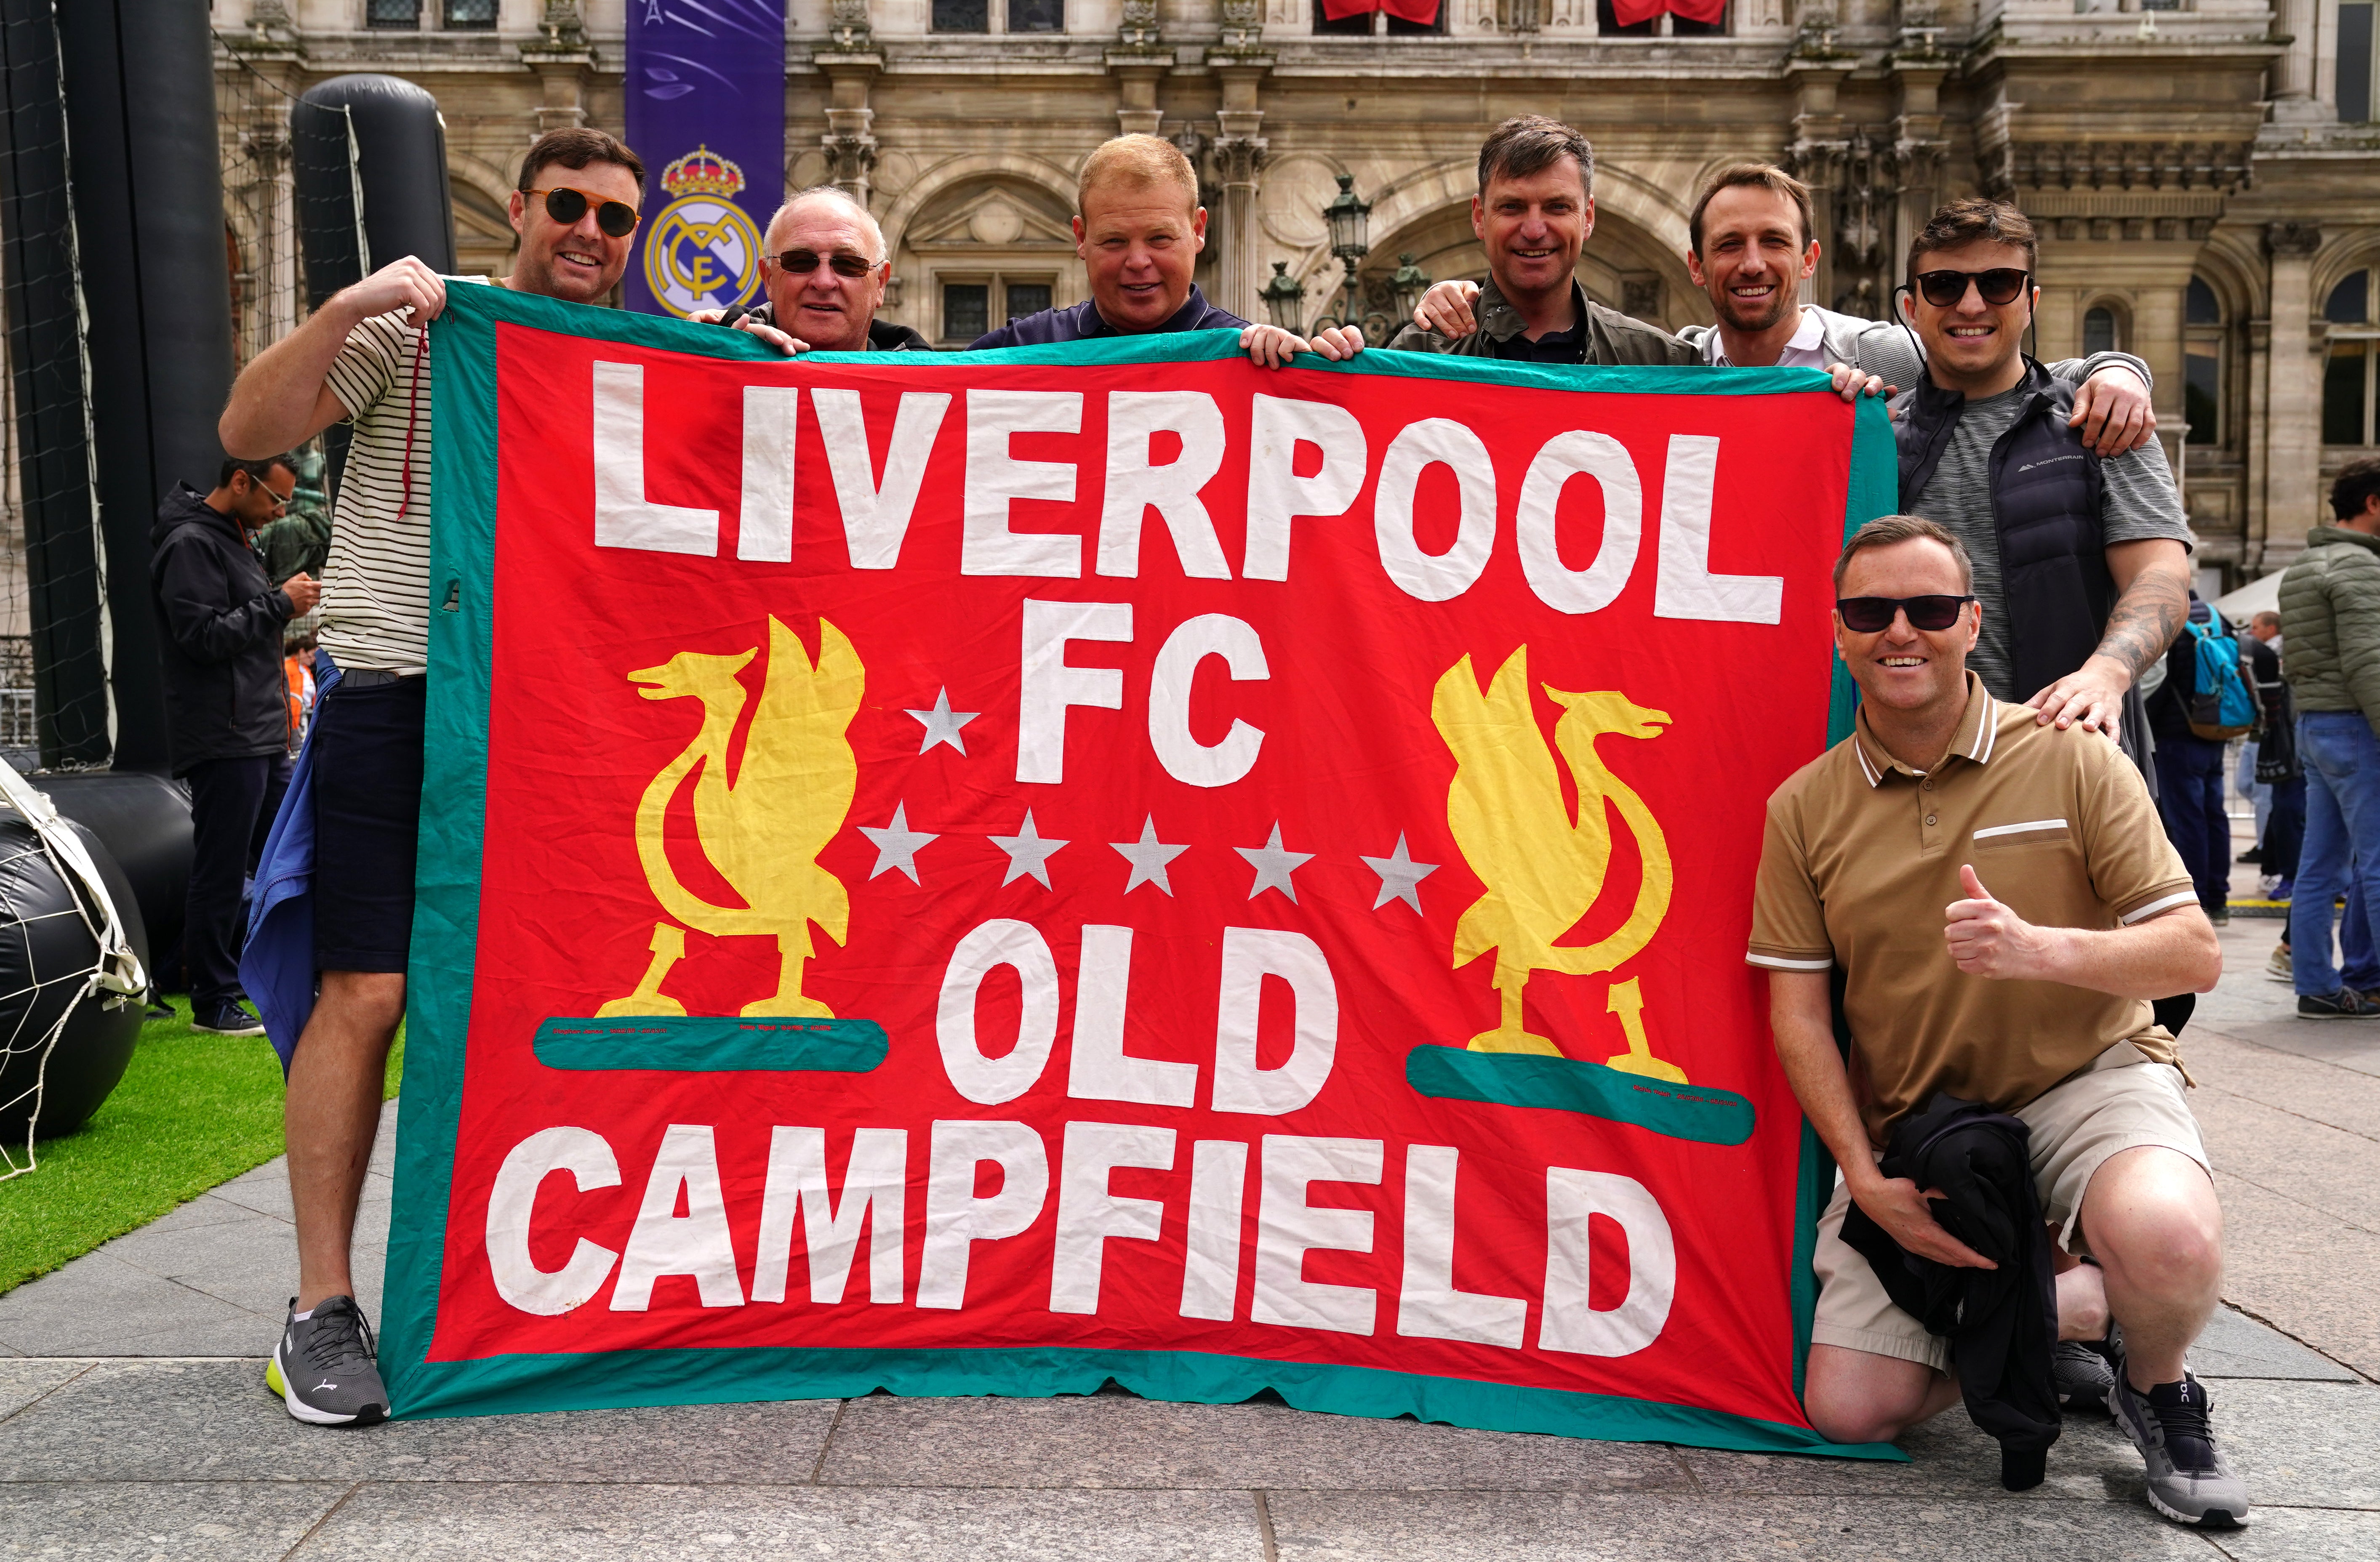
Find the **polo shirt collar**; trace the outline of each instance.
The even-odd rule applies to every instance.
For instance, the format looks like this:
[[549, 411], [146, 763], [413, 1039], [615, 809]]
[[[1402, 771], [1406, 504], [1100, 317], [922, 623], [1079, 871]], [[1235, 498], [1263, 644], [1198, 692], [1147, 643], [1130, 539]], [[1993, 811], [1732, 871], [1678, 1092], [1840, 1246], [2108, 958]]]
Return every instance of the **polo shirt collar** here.
[[1088, 301], [1088, 315], [1085, 335], [1093, 336], [1182, 333], [1196, 330], [1211, 308], [1195, 283], [1179, 309], [1164, 321], [1145, 331], [1124, 331], [1113, 325], [1099, 310], [1095, 301]]
[[[1786, 362], [1783, 355], [1797, 353], [1814, 353], [1822, 347], [1824, 339], [1824, 319], [1815, 308], [1803, 307], [1796, 332], [1781, 350], [1779, 364]], [[1708, 358], [1717, 367], [1735, 367], [1725, 353], [1718, 329], [1713, 327], [1706, 340]]]
[[[1961, 757], [1980, 764], [1988, 762], [1996, 747], [1997, 703], [1973, 671], [1965, 673], [1968, 695], [1966, 709], [1947, 757]], [[1891, 757], [1870, 732], [1864, 705], [1856, 719], [1852, 745], [1864, 777], [1872, 788], [1880, 785], [1886, 774], [1896, 771], [1916, 780], [1925, 774]]]

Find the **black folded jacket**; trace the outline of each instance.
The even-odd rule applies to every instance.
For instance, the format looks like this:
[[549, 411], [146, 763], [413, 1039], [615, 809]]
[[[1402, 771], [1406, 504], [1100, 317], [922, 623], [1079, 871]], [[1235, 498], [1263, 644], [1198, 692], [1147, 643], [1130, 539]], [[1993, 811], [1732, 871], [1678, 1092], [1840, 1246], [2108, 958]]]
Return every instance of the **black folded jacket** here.
[[1924, 1113], [1901, 1120], [1891, 1132], [1880, 1169], [1943, 1195], [1931, 1203], [1937, 1219], [1950, 1234], [1998, 1265], [1995, 1270], [1950, 1266], [1905, 1252], [1854, 1203], [1843, 1221], [1841, 1239], [1866, 1259], [1895, 1303], [1949, 1343], [1966, 1409], [1976, 1424], [2002, 1444], [2004, 1485], [2014, 1491], [2038, 1483], [2061, 1427], [2051, 1365], [2057, 1338], [2057, 1309], [2049, 1240], [2031, 1170], [2028, 1126], [2020, 1119], [1938, 1093]]

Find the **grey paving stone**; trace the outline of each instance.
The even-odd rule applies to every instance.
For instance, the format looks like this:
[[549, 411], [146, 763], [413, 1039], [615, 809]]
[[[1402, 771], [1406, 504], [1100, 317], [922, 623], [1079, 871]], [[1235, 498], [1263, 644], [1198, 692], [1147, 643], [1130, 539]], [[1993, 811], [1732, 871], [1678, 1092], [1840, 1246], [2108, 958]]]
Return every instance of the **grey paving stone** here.
[[127, 1482], [318, 1479], [431, 1481], [659, 1482], [683, 1479], [690, 1470], [718, 1469], [747, 1482], [807, 1483], [813, 1477], [837, 1404], [832, 1400], [584, 1411], [398, 1423], [357, 1433], [303, 1427], [263, 1388], [261, 1361], [203, 1362], [107, 1361], [0, 1425], [0, 1482], [75, 1479]]
[[2233, 1531], [2207, 1533], [2206, 1538], [2221, 1554], [2242, 1562], [2336, 1562], [2380, 1557], [2380, 1514], [2328, 1509], [2261, 1508], [2253, 1510], [2249, 1524]]
[[294, 1227], [253, 1214], [247, 1218], [190, 1229], [159, 1230], [153, 1227], [134, 1231], [107, 1245], [108, 1256], [276, 1323], [285, 1311], [297, 1267]]
[[140, 1229], [141, 1233], [194, 1230], [218, 1226], [228, 1222], [249, 1221], [260, 1218], [256, 1211], [217, 1196], [213, 1190], [195, 1197]]
[[283, 1557], [352, 1486], [347, 1483], [283, 1483], [275, 1484], [195, 1483], [115, 1484], [79, 1483], [25, 1484], [7, 1488], [0, 1525], [0, 1556], [68, 1556], [98, 1562], [147, 1562], [164, 1556], [178, 1562], [239, 1562]]
[[[255, 1317], [249, 1312], [128, 1264], [103, 1248], [0, 1297], [0, 1340], [28, 1356], [101, 1356], [123, 1354], [205, 1354], [205, 1345], [224, 1332], [223, 1326], [253, 1331]], [[266, 1347], [251, 1343], [246, 1350], [259, 1350]]]
[[1805, 1556], [1835, 1562], [2037, 1562], [2046, 1557], [2122, 1557], [2127, 1562], [2213, 1562], [2215, 1555], [2197, 1535], [2164, 1522], [2148, 1507], [2083, 1502], [1962, 1501], [1912, 1499], [1688, 1497], [1663, 1494], [1623, 1495], [1557, 1494], [1521, 1503], [1494, 1494], [1279, 1493], [1267, 1497], [1279, 1559], [1282, 1562], [1572, 1562], [1588, 1557], [1637, 1562], [1772, 1562], [1780, 1556]]
[[2367, 1038], [2365, 1027], [2316, 1021], [2287, 1019], [2258, 1023], [2227, 1023], [2219, 1028], [2230, 1036], [2368, 1075], [2380, 1076], [2380, 1039]]
[[1999, 1487], [1999, 1445], [1974, 1426], [1961, 1407], [1955, 1406], [1909, 1433], [1900, 1445], [1912, 1457], [1908, 1464], [1886, 1464], [1803, 1456], [1747, 1454], [1699, 1449], [1679, 1450], [1701, 1486], [1714, 1492], [1766, 1496], [1927, 1497], [2039, 1503], [2138, 1498], [2143, 1470], [2138, 1452], [2107, 1417], [2078, 1416], [2066, 1422], [2058, 1443], [2049, 1451], [2047, 1479], [2031, 1493], [2008, 1494]]
[[2216, 1432], [2248, 1485], [2252, 1508], [2276, 1505], [2380, 1510], [2380, 1386], [2235, 1381], [2211, 1386]]
[[0, 1420], [6, 1420], [79, 1374], [91, 1363], [82, 1361], [16, 1358], [0, 1360]]
[[701, 1559], [789, 1556], [935, 1562], [940, 1559], [1029, 1558], [1036, 1562], [1257, 1562], [1265, 1555], [1254, 1498], [1246, 1493], [897, 1492], [738, 1486], [655, 1486], [606, 1489], [597, 1503], [583, 1491], [543, 1485], [391, 1485], [361, 1488], [293, 1555], [306, 1562], [404, 1554], [408, 1562], [496, 1558], [511, 1562]]
[[1104, 1393], [1047, 1399], [865, 1398], [847, 1404], [820, 1474], [825, 1484], [858, 1486], [1149, 1488], [1496, 1489], [1529, 1491], [1688, 1488], [1684, 1469], [1667, 1447], [1476, 1431], [1427, 1423], [1313, 1413], [1266, 1404], [1207, 1405], [1165, 1403]]
[[2251, 1378], [2358, 1382], [2357, 1374], [2255, 1319], [2227, 1307], [2218, 1307], [2189, 1353], [2191, 1370], [2203, 1378]]

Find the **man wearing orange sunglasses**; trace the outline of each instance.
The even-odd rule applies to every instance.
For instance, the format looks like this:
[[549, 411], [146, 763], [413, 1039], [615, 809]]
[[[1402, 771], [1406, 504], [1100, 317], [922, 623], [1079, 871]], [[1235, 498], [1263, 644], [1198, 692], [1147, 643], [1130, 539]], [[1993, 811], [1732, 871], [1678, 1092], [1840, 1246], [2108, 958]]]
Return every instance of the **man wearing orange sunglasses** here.
[[[251, 362], [238, 378], [218, 429], [226, 452], [250, 457], [294, 448], [339, 420], [354, 425], [324, 574], [320, 644], [342, 674], [322, 700], [308, 759], [313, 829], [312, 925], [319, 997], [289, 1057], [285, 1128], [298, 1255], [298, 1292], [265, 1378], [295, 1419], [320, 1425], [362, 1425], [386, 1419], [389, 1402], [349, 1273], [354, 1217], [380, 1115], [386, 1055], [404, 1012], [424, 746], [434, 365], [421, 358], [426, 323], [443, 310], [446, 283], [417, 257], [403, 257], [328, 299], [303, 325]], [[528, 149], [509, 208], [520, 246], [506, 286], [584, 305], [603, 300], [625, 272], [638, 216], [643, 164], [626, 146], [601, 131], [577, 127], [545, 133]]]

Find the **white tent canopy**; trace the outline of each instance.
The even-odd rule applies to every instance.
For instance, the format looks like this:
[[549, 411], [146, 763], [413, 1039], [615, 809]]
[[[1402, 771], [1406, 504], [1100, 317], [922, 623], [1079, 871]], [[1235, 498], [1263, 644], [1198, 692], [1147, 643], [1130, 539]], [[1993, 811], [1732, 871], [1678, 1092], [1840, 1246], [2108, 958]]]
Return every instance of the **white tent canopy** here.
[[2276, 572], [2254, 580], [2215, 600], [2212, 607], [2233, 623], [2247, 624], [2259, 612], [2277, 610], [2282, 572]]

